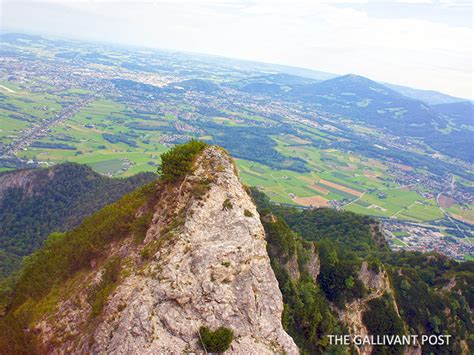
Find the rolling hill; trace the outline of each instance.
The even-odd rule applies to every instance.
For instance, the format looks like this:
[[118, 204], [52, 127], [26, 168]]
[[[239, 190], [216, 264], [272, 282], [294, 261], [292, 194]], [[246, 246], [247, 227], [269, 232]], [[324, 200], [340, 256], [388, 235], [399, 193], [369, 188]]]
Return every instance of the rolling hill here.
[[152, 173], [143, 173], [127, 178], [114, 179], [103, 176], [95, 172], [89, 166], [70, 163], [65, 163], [50, 168], [17, 170], [0, 174], [0, 279], [17, 270], [23, 257], [28, 255], [42, 245], [48, 234], [57, 231], [64, 231], [72, 228], [80, 224], [84, 218], [136, 188], [155, 179], [156, 175]]
[[453, 119], [456, 124], [474, 126], [474, 106], [473, 102], [467, 101], [463, 101], [461, 102], [449, 103], [434, 105], [432, 105], [432, 109], [438, 112], [446, 115]]

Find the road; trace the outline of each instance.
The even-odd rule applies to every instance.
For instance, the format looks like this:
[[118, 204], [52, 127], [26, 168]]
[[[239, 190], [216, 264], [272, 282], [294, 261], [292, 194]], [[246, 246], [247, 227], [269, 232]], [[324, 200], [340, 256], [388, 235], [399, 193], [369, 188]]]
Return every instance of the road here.
[[50, 119], [42, 122], [38, 124], [34, 122], [33, 126], [22, 131], [19, 136], [14, 139], [11, 143], [4, 148], [0, 155], [9, 157], [15, 156], [20, 151], [30, 146], [32, 142], [50, 134], [49, 130], [56, 125], [65, 121], [73, 116], [87, 105], [94, 100], [94, 96], [88, 96], [87, 98], [81, 99], [74, 103], [63, 108], [60, 112], [56, 114]]
[[[437, 194], [436, 199], [437, 204], [439, 208], [448, 220], [449, 220], [455, 225], [458, 230], [459, 231], [463, 234], [465, 238], [468, 238], [466, 240], [470, 241], [469, 236], [470, 235], [466, 235], [465, 231], [458, 226], [458, 223], [456, 219], [451, 216], [448, 212], [446, 212], [440, 204], [439, 201], [440, 196], [444, 193], [442, 192], [441, 192]], [[451, 187], [452, 189], [452, 184]]]

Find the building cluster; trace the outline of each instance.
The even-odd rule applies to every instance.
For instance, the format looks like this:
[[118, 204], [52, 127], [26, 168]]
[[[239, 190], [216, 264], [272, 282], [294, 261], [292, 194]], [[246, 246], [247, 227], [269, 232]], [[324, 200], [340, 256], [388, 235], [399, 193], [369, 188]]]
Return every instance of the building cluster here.
[[458, 260], [465, 260], [466, 255], [474, 256], [474, 245], [470, 242], [469, 238], [454, 238], [448, 234], [444, 228], [436, 228], [432, 226], [423, 226], [423, 225], [400, 222], [387, 222], [383, 223], [384, 233], [388, 242], [393, 250], [407, 250], [425, 252], [435, 251]]

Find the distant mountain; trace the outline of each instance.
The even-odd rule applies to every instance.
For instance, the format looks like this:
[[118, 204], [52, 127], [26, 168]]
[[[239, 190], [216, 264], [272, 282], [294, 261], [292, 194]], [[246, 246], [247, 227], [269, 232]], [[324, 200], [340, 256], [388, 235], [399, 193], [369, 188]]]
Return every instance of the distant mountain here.
[[[278, 99], [305, 102], [318, 106], [323, 111], [339, 115], [383, 129], [395, 135], [420, 138], [435, 149], [445, 154], [469, 161], [474, 161], [474, 153], [471, 148], [471, 133], [461, 128], [461, 124], [471, 124], [468, 118], [463, 118], [469, 111], [469, 103], [458, 103], [430, 106], [421, 101], [407, 97], [388, 87], [367, 78], [361, 76], [350, 74], [323, 81], [285, 74], [265, 74], [219, 85], [207, 80], [194, 79], [170, 84], [163, 88], [154, 87], [150, 85], [120, 80], [122, 86], [126, 84], [128, 95], [134, 95], [141, 94], [136, 90], [148, 93], [177, 93], [191, 90], [204, 92], [211, 95], [221, 91], [223, 86], [231, 87], [240, 91], [254, 94], [271, 96]], [[455, 122], [454, 127], [450, 122]], [[445, 130], [450, 125], [450, 130]]]
[[316, 83], [321, 81], [319, 80], [281, 73], [277, 74], [269, 74], [254, 76], [237, 81], [225, 83], [225, 85], [248, 93], [269, 95], [274, 96], [278, 96], [290, 90], [295, 86]]
[[321, 80], [286, 74], [282, 73], [276, 74], [268, 74], [255, 76], [243, 79], [239, 81], [230, 83], [238, 86], [242, 86], [246, 84], [257, 83], [264, 83], [278, 85], [282, 86], [284, 85], [291, 86], [307, 84], [321, 82]]
[[84, 218], [136, 188], [155, 179], [156, 175], [152, 173], [143, 173], [124, 179], [115, 179], [102, 176], [85, 165], [66, 163], [45, 169], [30, 169], [8, 172], [0, 174], [0, 279], [18, 268], [22, 258], [37, 249], [51, 232], [68, 230], [80, 224]]
[[143, 96], [143, 94], [160, 96], [160, 94], [173, 93], [178, 93], [188, 91], [198, 91], [211, 94], [221, 90], [220, 86], [208, 80], [196, 79], [192, 79], [171, 83], [163, 87], [160, 87], [131, 80], [125, 79], [113, 79], [112, 82], [117, 89], [128, 95], [137, 96]]
[[464, 101], [460, 102], [435, 105], [431, 106], [433, 110], [446, 115], [454, 119], [457, 124], [463, 124], [467, 125], [474, 126], [474, 103], [469, 101]]
[[445, 123], [436, 112], [432, 111], [429, 106], [420, 101], [410, 99], [391, 89], [367, 78], [356, 75], [350, 74], [314, 84], [299, 85], [287, 94], [294, 99], [306, 101], [318, 105], [325, 111], [338, 114], [386, 128], [399, 134], [416, 134], [420, 127], [436, 124], [441, 128], [445, 127]]
[[[350, 74], [318, 83], [296, 86], [285, 94], [287, 99], [307, 102], [320, 107], [323, 111], [344, 116], [350, 119], [362, 122], [385, 130], [397, 136], [413, 137], [423, 139], [427, 144], [445, 154], [472, 162], [474, 162], [474, 152], [472, 148], [472, 133], [459, 126], [450, 126], [450, 119], [442, 111], [459, 114], [467, 105], [442, 106], [435, 109], [420, 101], [409, 98], [392, 89], [364, 77]], [[450, 129], [446, 130], [449, 124]]]
[[[234, 69], [241, 69], [247, 71], [253, 71], [254, 73], [277, 74], [275, 75], [282, 74], [317, 80], [327, 80], [338, 76], [337, 74], [299, 67], [285, 65], [260, 62], [215, 56], [199, 55], [199, 56], [207, 61], [211, 61], [223, 66], [228, 67], [230, 63]], [[193, 54], [194, 57], [197, 54]]]
[[156, 86], [135, 81], [127, 79], [112, 79], [111, 81], [115, 88], [129, 95], [142, 95], [143, 93], [157, 95], [161, 93], [162, 89]]
[[410, 87], [392, 84], [386, 83], [381, 83], [384, 85], [400, 93], [405, 96], [413, 99], [422, 101], [427, 104], [432, 105], [448, 103], [453, 103], [465, 101], [465, 99], [460, 98], [451, 96], [437, 91], [416, 89]]

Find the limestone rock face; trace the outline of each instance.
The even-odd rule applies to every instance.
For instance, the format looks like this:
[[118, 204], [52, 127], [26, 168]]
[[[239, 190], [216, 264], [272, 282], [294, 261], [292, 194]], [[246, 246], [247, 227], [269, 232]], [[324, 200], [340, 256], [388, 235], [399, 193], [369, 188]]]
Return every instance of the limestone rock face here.
[[[34, 170], [21, 170], [17, 172], [0, 175], [0, 200], [4, 195], [5, 191], [12, 188], [22, 189], [26, 192], [25, 195], [31, 197], [32, 194], [33, 196], [34, 186], [37, 178]], [[52, 170], [48, 175], [53, 174]]]
[[[369, 335], [368, 330], [362, 320], [364, 311], [366, 310], [367, 304], [371, 299], [382, 297], [385, 292], [391, 292], [389, 281], [384, 269], [377, 273], [368, 269], [368, 262], [363, 262], [358, 275], [359, 280], [363, 282], [368, 291], [368, 295], [363, 298], [355, 300], [346, 306], [345, 310], [336, 309], [339, 314], [340, 320], [348, 327], [349, 331], [352, 335], [356, 335], [362, 337]], [[372, 354], [373, 346], [366, 344], [359, 347], [355, 347], [355, 350], [361, 355]]]
[[[161, 188], [154, 211], [153, 219], [143, 243], [137, 247], [129, 239], [111, 247], [110, 253], [121, 257], [128, 270], [122, 270], [125, 275], [109, 299], [100, 317], [90, 321], [90, 310], [86, 300], [86, 287], [76, 295], [74, 302], [69, 300], [62, 303], [54, 319], [46, 319], [37, 325], [44, 344], [50, 344], [53, 338], [60, 340], [61, 348], [48, 346], [54, 352], [143, 353], [179, 353], [204, 350], [197, 334], [201, 325], [212, 329], [222, 326], [232, 329], [235, 336], [228, 352], [261, 354], [276, 353], [298, 354], [298, 349], [293, 340], [282, 328], [281, 319], [283, 308], [282, 297], [266, 251], [265, 233], [257, 211], [249, 195], [239, 181], [232, 159], [221, 148], [209, 147], [197, 158], [195, 171], [179, 183]], [[93, 284], [100, 276], [100, 266], [84, 279], [85, 284]], [[69, 338], [59, 329], [65, 329]]]
[[[340, 321], [346, 325], [351, 335], [363, 337], [368, 336], [369, 332], [366, 326], [363, 322], [363, 314], [367, 307], [368, 302], [374, 299], [379, 298], [386, 294], [390, 295], [392, 299], [395, 299], [388, 275], [386, 271], [382, 269], [377, 272], [370, 270], [368, 263], [364, 261], [358, 274], [358, 278], [364, 285], [368, 292], [367, 296], [356, 300], [346, 305], [345, 310], [340, 310], [334, 307], [339, 316]], [[359, 354], [364, 355], [368, 355], [372, 354], [374, 346], [367, 344], [355, 347], [355, 351]], [[409, 355], [421, 355], [421, 350], [420, 346], [406, 346], [404, 349], [404, 354]], [[400, 316], [396, 301], [393, 302], [394, 309]]]

